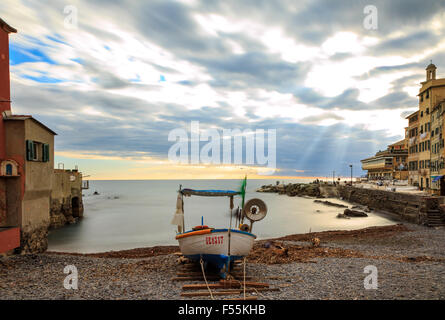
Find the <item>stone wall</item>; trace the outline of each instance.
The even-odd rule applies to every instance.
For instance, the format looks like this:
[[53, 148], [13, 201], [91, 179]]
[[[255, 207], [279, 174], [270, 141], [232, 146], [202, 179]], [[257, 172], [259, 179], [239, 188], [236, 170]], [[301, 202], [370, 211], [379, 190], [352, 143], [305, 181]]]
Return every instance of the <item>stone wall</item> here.
[[438, 209], [443, 199], [439, 197], [430, 197], [411, 194], [380, 190], [369, 189], [346, 186], [337, 186], [339, 196], [345, 200], [350, 202], [368, 206], [372, 209], [383, 211], [393, 214], [403, 220], [413, 223], [424, 225], [427, 223], [427, 211], [430, 210]]
[[440, 216], [445, 224], [445, 197], [429, 196], [424, 196], [406, 193], [402, 193], [382, 190], [361, 188], [344, 185], [335, 185], [323, 183], [313, 183], [309, 184], [297, 183], [288, 183], [290, 184], [269, 185], [265, 185], [258, 189], [257, 192], [262, 192], [284, 194], [291, 196], [302, 196], [318, 198], [340, 198], [349, 202], [366, 206], [370, 209], [386, 213], [401, 220], [407, 221], [416, 224], [427, 225], [429, 221], [428, 212], [430, 212], [430, 221], [434, 211], [440, 212]]
[[50, 208], [50, 228], [58, 228], [68, 224], [76, 223], [80, 219], [83, 217], [82, 185], [82, 174], [75, 170], [68, 170], [56, 169], [52, 178], [52, 190], [50, 200], [51, 207]]
[[31, 230], [27, 229], [22, 229], [21, 232], [20, 247], [19, 251], [23, 254], [30, 253], [38, 253], [45, 252], [48, 246], [48, 242], [47, 238], [48, 234], [48, 226], [42, 226]]

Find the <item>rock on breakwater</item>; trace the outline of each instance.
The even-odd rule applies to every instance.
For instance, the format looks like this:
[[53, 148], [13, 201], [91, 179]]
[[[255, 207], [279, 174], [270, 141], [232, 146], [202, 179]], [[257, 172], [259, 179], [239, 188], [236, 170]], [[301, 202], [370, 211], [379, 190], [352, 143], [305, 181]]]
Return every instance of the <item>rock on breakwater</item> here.
[[340, 204], [335, 203], [328, 201], [314, 200], [314, 203], [318, 203], [323, 204], [329, 206], [331, 206], [341, 208], [348, 208], [347, 206]]
[[301, 196], [320, 197], [321, 195], [319, 185], [314, 183], [309, 184], [303, 183], [288, 183], [290, 184], [268, 185], [264, 185], [260, 188], [255, 191], [259, 192], [272, 193], [285, 194], [292, 197], [295, 196]]

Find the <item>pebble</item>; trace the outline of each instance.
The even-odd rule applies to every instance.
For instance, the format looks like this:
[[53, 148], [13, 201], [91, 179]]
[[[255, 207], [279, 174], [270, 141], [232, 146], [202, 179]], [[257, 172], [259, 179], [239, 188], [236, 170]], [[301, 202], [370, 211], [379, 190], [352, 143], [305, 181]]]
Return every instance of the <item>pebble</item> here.
[[[246, 273], [255, 275], [261, 281], [267, 282], [272, 286], [280, 288], [280, 292], [260, 292], [259, 299], [341, 299], [356, 300], [379, 299], [445, 299], [445, 229], [433, 229], [415, 225], [406, 224], [413, 231], [400, 233], [381, 239], [341, 240], [329, 242], [329, 246], [360, 251], [368, 255], [409, 257], [426, 256], [444, 260], [438, 261], [404, 262], [389, 258], [321, 258], [315, 259], [316, 263], [296, 263], [271, 265], [248, 263]], [[180, 295], [184, 283], [170, 281], [176, 276], [177, 264], [177, 257], [171, 254], [141, 259], [115, 258], [104, 258], [44, 253], [37, 255], [15, 255], [0, 258], [0, 298], [5, 300], [14, 299], [152, 299], [160, 300], [183, 299]], [[63, 272], [66, 265], [74, 265], [78, 272], [78, 290], [65, 289], [64, 280], [67, 275]], [[377, 289], [365, 289], [364, 280], [369, 274], [364, 272], [364, 268], [369, 265], [377, 266]], [[208, 299], [208, 297], [196, 297], [195, 299]], [[227, 297], [216, 297], [221, 300]]]

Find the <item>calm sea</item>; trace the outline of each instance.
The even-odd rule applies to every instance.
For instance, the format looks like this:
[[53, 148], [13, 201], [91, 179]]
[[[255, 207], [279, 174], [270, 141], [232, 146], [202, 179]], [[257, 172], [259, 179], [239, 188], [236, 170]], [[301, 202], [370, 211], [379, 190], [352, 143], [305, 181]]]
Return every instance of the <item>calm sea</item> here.
[[[88, 253], [127, 249], [150, 246], [176, 244], [175, 235], [176, 226], [169, 224], [175, 212], [177, 193], [180, 183], [184, 188], [207, 189], [226, 189], [239, 190], [242, 180], [143, 180], [141, 181], [90, 181], [90, 190], [84, 190], [84, 219], [77, 224], [50, 231], [49, 238], [49, 250], [56, 251]], [[339, 219], [335, 216], [344, 210], [315, 203], [310, 199], [274, 194], [258, 193], [254, 191], [262, 185], [275, 183], [275, 180], [248, 180], [246, 199], [259, 198], [266, 202], [269, 214], [263, 220], [254, 224], [253, 231], [259, 239], [313, 231], [338, 230], [349, 230], [373, 226], [381, 226], [396, 223], [381, 215], [370, 213], [368, 218]], [[204, 224], [219, 228], [230, 227], [229, 198], [188, 197], [184, 199], [185, 223], [187, 229], [201, 224], [201, 217], [204, 216]], [[285, 183], [310, 181], [300, 180], [284, 180]], [[348, 204], [337, 199], [332, 199], [338, 203]], [[96, 190], [100, 195], [92, 195]], [[239, 203], [239, 198], [235, 203], [235, 208]]]

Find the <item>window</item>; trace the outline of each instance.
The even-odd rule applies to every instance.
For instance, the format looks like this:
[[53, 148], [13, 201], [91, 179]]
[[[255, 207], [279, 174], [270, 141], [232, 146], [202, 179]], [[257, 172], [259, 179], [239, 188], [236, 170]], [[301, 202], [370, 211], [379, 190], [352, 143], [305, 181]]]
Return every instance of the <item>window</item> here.
[[423, 94], [421, 94], [420, 97], [420, 101], [423, 102]]
[[423, 117], [423, 111], [421, 111], [421, 115], [419, 116]]
[[33, 143], [33, 149], [32, 160], [37, 161], [39, 158], [39, 144], [35, 142], [31, 142]]
[[429, 114], [429, 108], [426, 108], [426, 114]]
[[426, 93], [426, 99], [430, 98], [429, 97], [429, 90], [427, 90]]
[[6, 164], [6, 175], [12, 175], [12, 173], [13, 169], [12, 164]]
[[49, 144], [46, 144], [39, 142], [28, 140], [26, 142], [26, 158], [28, 161], [32, 161], [49, 162], [50, 158], [49, 153]]

